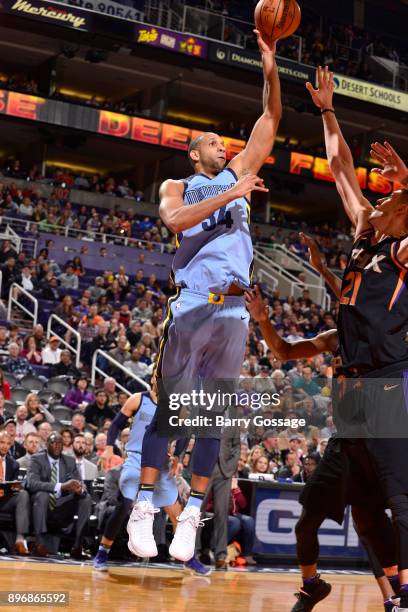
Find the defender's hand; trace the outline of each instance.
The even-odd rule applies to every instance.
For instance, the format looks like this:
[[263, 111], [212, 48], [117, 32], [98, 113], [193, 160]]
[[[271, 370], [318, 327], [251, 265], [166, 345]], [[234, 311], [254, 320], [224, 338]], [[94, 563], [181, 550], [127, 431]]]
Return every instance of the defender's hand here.
[[333, 102], [334, 84], [333, 73], [329, 71], [328, 66], [325, 65], [324, 72], [320, 65], [317, 70], [318, 89], [314, 89], [313, 85], [309, 82], [306, 83], [306, 87], [310, 94], [314, 103], [317, 107], [322, 109], [327, 108], [332, 108]]

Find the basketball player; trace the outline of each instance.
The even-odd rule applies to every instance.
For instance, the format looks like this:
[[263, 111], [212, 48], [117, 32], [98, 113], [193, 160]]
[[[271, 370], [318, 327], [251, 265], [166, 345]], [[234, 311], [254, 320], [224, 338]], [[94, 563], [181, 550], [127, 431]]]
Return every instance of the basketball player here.
[[[303, 506], [302, 514], [296, 526], [297, 554], [303, 579], [303, 586], [297, 595], [298, 601], [293, 608], [293, 612], [309, 611], [330, 593], [331, 586], [320, 578], [316, 571], [319, 552], [318, 530], [325, 519], [330, 518], [342, 525], [346, 505], [352, 504], [352, 514], [357, 532], [368, 552], [371, 566], [383, 597], [385, 612], [391, 612], [395, 604], [395, 592], [399, 585], [397, 571], [393, 529], [384, 508], [385, 500], [378, 488], [369, 486], [376, 483], [376, 473], [372, 470], [367, 451], [362, 469], [352, 461], [352, 453], [343, 447], [347, 443], [333, 436], [329, 441], [325, 454], [303, 489], [299, 499]], [[272, 325], [267, 308], [257, 286], [255, 293], [246, 292], [246, 303], [251, 316], [258, 322], [268, 346], [276, 357], [284, 361], [313, 357], [324, 352], [338, 353], [338, 335], [336, 329], [319, 334], [314, 338], [291, 343], [280, 337]], [[325, 266], [315, 241], [301, 233], [301, 238], [309, 248], [310, 263], [323, 276], [337, 297], [340, 297], [341, 280]], [[356, 446], [353, 453], [360, 452], [360, 447]], [[337, 412], [335, 408], [334, 415], [335, 424]]]
[[399, 610], [408, 611], [408, 471], [406, 467], [408, 459], [408, 418], [404, 384], [408, 370], [408, 293], [404, 282], [407, 270], [408, 250], [408, 169], [390, 145], [374, 145], [373, 152], [384, 165], [383, 174], [392, 180], [400, 182], [404, 188], [394, 190], [390, 196], [380, 199], [375, 207], [364, 197], [356, 177], [352, 156], [338, 124], [333, 106], [334, 81], [332, 73], [319, 67], [317, 73], [318, 89], [314, 89], [310, 82], [306, 85], [316, 106], [322, 111], [327, 155], [345, 210], [356, 229], [355, 240], [344, 275], [339, 309], [338, 328], [342, 367], [348, 375], [356, 377], [365, 395], [365, 424], [368, 432], [364, 443], [376, 467], [388, 506], [391, 510], [396, 531], [401, 601]]
[[[157, 370], [160, 385], [158, 417], [147, 431], [143, 442], [141, 484], [137, 502], [132, 513], [129, 529], [137, 554], [144, 557], [157, 555], [152, 529], [154, 509], [153, 489], [166, 453], [168, 439], [160, 435], [157, 424], [166, 382], [181, 378], [191, 392], [200, 377], [202, 388], [216, 388], [219, 380], [237, 381], [243, 360], [247, 335], [248, 319], [243, 293], [250, 285], [253, 254], [249, 226], [249, 196], [252, 191], [268, 192], [257, 173], [272, 150], [282, 111], [279, 79], [274, 48], [267, 45], [256, 30], [257, 38], [262, 57], [264, 77], [263, 113], [256, 123], [245, 149], [226, 166], [226, 150], [222, 138], [214, 133], [205, 133], [193, 140], [189, 147], [189, 158], [195, 173], [186, 180], [166, 180], [160, 188], [160, 215], [165, 224], [176, 234], [179, 245], [173, 263], [173, 272], [178, 293], [169, 300], [169, 312], [160, 346]], [[205, 432], [196, 439], [192, 471], [192, 489], [186, 508], [178, 518], [178, 524], [169, 553], [176, 558], [185, 562], [193, 556], [196, 532], [200, 521], [200, 507], [219, 453], [220, 442], [218, 434]]]
[[[137, 494], [140, 480], [140, 470], [142, 442], [145, 431], [154, 416], [157, 406], [157, 398], [155, 384], [151, 392], [137, 393], [131, 396], [125, 403], [121, 410], [112, 421], [107, 434], [107, 446], [102, 456], [102, 461], [108, 461], [113, 456], [113, 446], [119, 434], [128, 424], [128, 420], [133, 419], [126, 448], [127, 457], [122, 468], [119, 484], [121, 496], [119, 503], [107, 521], [97, 554], [93, 563], [94, 569], [101, 571], [108, 571], [108, 555], [114, 541], [121, 529], [125, 521], [129, 516]], [[166, 457], [155, 486], [154, 495], [154, 503], [157, 508], [164, 508], [172, 523], [176, 529], [176, 517], [180, 514], [182, 507], [178, 500], [178, 491], [174, 476], [169, 471], [169, 461]], [[202, 564], [194, 557], [185, 564], [186, 569], [194, 573], [205, 576], [210, 574], [211, 570]], [[135, 554], [133, 541], [131, 536], [128, 545], [130, 550]], [[182, 452], [176, 448], [175, 455]], [[184, 446], [185, 442], [181, 440], [180, 445]]]

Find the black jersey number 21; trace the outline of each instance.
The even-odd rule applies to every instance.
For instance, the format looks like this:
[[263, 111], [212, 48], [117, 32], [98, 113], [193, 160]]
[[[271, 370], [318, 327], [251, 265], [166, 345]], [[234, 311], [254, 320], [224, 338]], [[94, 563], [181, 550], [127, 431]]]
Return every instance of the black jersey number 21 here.
[[218, 210], [218, 218], [215, 217], [215, 213], [210, 216], [210, 218], [202, 223], [202, 227], [204, 231], [211, 231], [215, 229], [217, 225], [225, 225], [229, 229], [232, 227], [233, 223], [231, 212], [226, 210], [226, 206], [223, 207]]

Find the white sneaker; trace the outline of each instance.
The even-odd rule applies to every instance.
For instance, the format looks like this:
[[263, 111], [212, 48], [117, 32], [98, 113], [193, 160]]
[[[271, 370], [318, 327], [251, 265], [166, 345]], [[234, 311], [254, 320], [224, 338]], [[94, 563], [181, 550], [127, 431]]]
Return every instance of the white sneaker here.
[[153, 533], [153, 526], [154, 514], [161, 510], [155, 508], [149, 501], [141, 501], [135, 503], [127, 525], [127, 531], [129, 535], [128, 547], [131, 552], [137, 556], [144, 558], [157, 556], [158, 552]]
[[200, 519], [200, 509], [194, 506], [190, 506], [185, 508], [179, 517], [177, 517], [178, 524], [171, 544], [169, 548], [169, 554], [176, 559], [185, 562], [189, 561], [193, 557], [195, 549], [196, 534], [198, 527], [203, 525], [203, 523]]

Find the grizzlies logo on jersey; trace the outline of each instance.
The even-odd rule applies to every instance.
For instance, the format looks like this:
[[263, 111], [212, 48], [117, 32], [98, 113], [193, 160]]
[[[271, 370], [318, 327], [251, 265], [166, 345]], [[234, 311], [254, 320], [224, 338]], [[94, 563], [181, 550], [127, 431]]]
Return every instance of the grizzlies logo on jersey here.
[[[241, 197], [216, 211], [207, 219], [177, 236], [178, 248], [173, 261], [173, 272], [176, 285], [204, 293], [226, 293], [229, 286], [234, 283], [243, 289], [250, 287], [250, 278], [252, 270], [253, 252], [249, 226], [250, 205], [246, 198]], [[196, 174], [185, 180], [184, 201], [186, 206], [200, 206], [200, 202], [217, 196], [232, 188], [238, 180], [236, 175], [230, 168], [226, 168], [212, 179], [204, 174]]]

